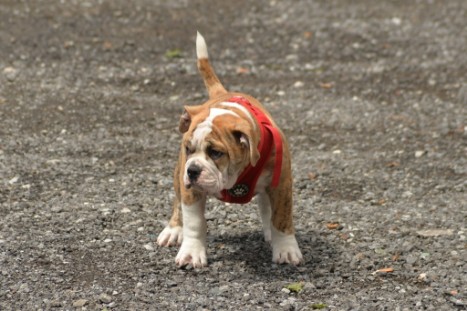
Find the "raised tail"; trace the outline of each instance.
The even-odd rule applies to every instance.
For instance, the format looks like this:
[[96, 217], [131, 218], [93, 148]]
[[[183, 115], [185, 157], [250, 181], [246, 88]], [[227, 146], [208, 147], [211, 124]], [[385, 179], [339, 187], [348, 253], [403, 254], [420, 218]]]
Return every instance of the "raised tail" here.
[[205, 40], [202, 35], [198, 31], [196, 40], [197, 62], [198, 68], [201, 75], [203, 79], [208, 92], [210, 98], [214, 98], [227, 92], [215, 73], [208, 59], [208, 55], [207, 46]]

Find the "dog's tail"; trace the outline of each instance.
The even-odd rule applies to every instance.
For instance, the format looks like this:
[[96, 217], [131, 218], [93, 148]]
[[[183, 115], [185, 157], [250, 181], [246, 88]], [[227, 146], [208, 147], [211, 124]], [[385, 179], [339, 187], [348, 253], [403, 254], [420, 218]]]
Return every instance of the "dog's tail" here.
[[197, 60], [198, 69], [203, 79], [208, 92], [210, 98], [213, 98], [223, 94], [228, 93], [227, 92], [215, 73], [208, 59], [208, 55], [207, 46], [205, 40], [202, 35], [198, 31], [196, 40]]

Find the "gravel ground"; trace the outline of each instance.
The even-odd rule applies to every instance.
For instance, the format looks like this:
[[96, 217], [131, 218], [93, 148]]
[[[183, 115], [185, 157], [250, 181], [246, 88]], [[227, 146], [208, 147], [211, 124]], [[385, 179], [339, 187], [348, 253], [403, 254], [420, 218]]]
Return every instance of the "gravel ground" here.
[[[269, 1], [107, 0], [29, 1], [1, 0], [0, 11], [0, 310], [316, 310], [465, 310], [467, 303], [466, 206], [467, 168], [466, 145], [467, 67], [467, 2], [463, 0], [434, 1]], [[195, 30], [200, 30], [206, 38], [216, 71], [229, 89], [252, 94], [265, 104], [286, 133], [292, 146], [297, 237], [307, 264], [296, 268], [271, 264], [271, 251], [263, 241], [256, 205], [225, 205], [213, 200], [208, 203], [208, 269], [177, 269], [174, 263], [177, 248], [159, 248], [154, 241], [170, 215], [173, 194], [171, 177], [179, 147], [178, 118], [184, 104], [202, 103], [207, 97], [195, 64]], [[300, 292], [285, 287], [298, 281]]]

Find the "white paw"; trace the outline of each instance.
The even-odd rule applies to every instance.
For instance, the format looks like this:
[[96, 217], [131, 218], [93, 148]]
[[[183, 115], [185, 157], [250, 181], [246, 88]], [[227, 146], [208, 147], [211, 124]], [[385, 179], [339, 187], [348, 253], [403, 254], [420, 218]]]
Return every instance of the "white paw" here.
[[186, 239], [183, 243], [177, 255], [175, 260], [178, 266], [181, 267], [190, 264], [195, 268], [199, 268], [202, 267], [207, 266], [207, 261], [206, 248], [205, 244], [201, 241], [196, 239]]
[[272, 241], [273, 257], [273, 262], [281, 264], [289, 264], [298, 265], [304, 262], [303, 256], [298, 246], [295, 236], [292, 234], [288, 235], [273, 229]]
[[182, 242], [183, 238], [182, 227], [180, 226], [172, 227], [168, 226], [164, 228], [164, 229], [159, 235], [157, 239], [157, 244], [161, 246], [169, 246], [180, 245]]

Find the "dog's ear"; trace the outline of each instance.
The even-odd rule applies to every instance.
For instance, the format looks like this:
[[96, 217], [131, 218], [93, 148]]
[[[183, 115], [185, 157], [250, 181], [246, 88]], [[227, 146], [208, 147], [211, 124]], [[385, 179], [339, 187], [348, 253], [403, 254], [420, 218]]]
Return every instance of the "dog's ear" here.
[[201, 107], [202, 106], [184, 106], [184, 111], [180, 117], [179, 126], [179, 130], [182, 134], [183, 133], [187, 132], [191, 124], [192, 119], [194, 115], [195, 115], [200, 111]]
[[233, 132], [234, 136], [239, 144], [245, 149], [249, 150], [250, 164], [254, 167], [257, 163], [260, 158], [260, 154], [257, 147], [259, 142], [258, 141], [252, 133], [251, 128], [247, 128], [240, 125]]

